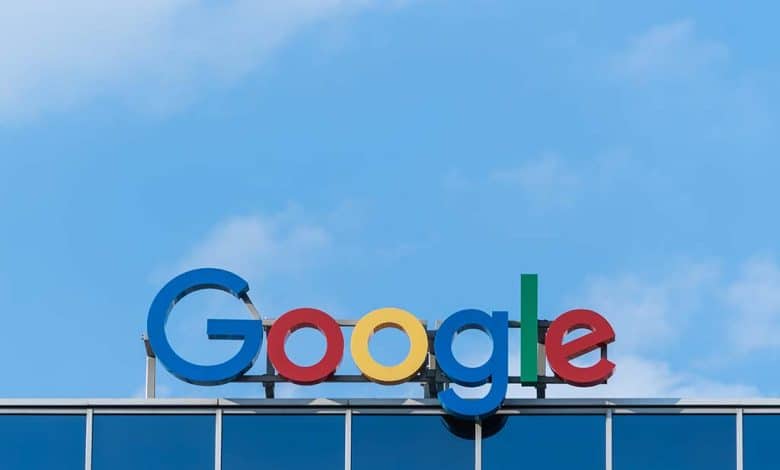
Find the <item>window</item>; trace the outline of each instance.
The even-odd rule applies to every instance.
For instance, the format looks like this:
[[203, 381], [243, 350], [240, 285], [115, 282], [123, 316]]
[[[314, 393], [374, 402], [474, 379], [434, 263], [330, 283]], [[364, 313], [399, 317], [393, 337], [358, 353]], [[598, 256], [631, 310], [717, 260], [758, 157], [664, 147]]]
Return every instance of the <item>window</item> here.
[[774, 470], [778, 468], [778, 444], [780, 444], [780, 437], [778, 437], [778, 426], [780, 426], [780, 415], [764, 414], [759, 415], [745, 414], [743, 419], [744, 470], [760, 470], [769, 469]]
[[[357, 470], [426, 470], [445, 468], [449, 470], [474, 469], [474, 438], [463, 438], [454, 434], [442, 416], [434, 415], [365, 415], [355, 414], [352, 423], [352, 469]], [[473, 424], [468, 427], [473, 431]]]
[[606, 431], [606, 417], [602, 415], [521, 415], [507, 417], [504, 426], [493, 435], [483, 439], [482, 456], [484, 470], [495, 470], [511, 468], [529, 468], [599, 470], [605, 469], [606, 451], [605, 445]]
[[192, 415], [161, 414], [157, 415], [93, 415], [93, 470], [214, 470], [215, 429], [215, 415]]
[[244, 470], [264, 468], [278, 470], [297, 469], [344, 470], [345, 415], [234, 415], [224, 414], [223, 419], [222, 444], [222, 470]]
[[613, 461], [615, 470], [655, 470], [661, 468], [693, 470], [734, 470], [736, 466], [736, 415], [681, 415], [613, 415]]
[[85, 464], [86, 420], [85, 415], [0, 415], [0, 469], [43, 470], [57, 469], [66, 470], [83, 470]]

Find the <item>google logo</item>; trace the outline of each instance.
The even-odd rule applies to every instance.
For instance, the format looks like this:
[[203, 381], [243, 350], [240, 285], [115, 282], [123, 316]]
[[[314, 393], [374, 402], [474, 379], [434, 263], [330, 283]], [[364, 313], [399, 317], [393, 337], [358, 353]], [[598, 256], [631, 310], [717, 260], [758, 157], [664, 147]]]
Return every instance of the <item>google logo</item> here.
[[[420, 320], [408, 311], [394, 307], [383, 307], [367, 313], [354, 324], [349, 347], [352, 358], [366, 380], [386, 385], [404, 383], [424, 369], [429, 353], [434, 355], [439, 369], [452, 383], [468, 387], [490, 384], [488, 393], [480, 398], [461, 397], [452, 387], [442, 391], [437, 395], [444, 410], [460, 418], [479, 419], [489, 416], [502, 405], [508, 386], [509, 314], [505, 311], [486, 312], [478, 309], [464, 309], [451, 314], [435, 331], [428, 331]], [[170, 312], [183, 297], [198, 290], [214, 289], [226, 292], [250, 305], [248, 283], [236, 274], [221, 269], [203, 268], [184, 273], [169, 281], [154, 298], [147, 317], [147, 332], [153, 351], [169, 372], [180, 379], [196, 385], [218, 385], [233, 381], [251, 368], [260, 352], [264, 334], [262, 320], [208, 319], [206, 329], [209, 339], [243, 341], [239, 351], [230, 359], [215, 365], [195, 364], [181, 357], [171, 346], [165, 328]], [[276, 319], [266, 335], [268, 357], [279, 375], [296, 385], [311, 385], [326, 381], [334, 375], [344, 356], [345, 342], [341, 327], [335, 319], [322, 310], [307, 307], [290, 310]], [[614, 330], [606, 319], [592, 310], [574, 309], [562, 314], [548, 325], [544, 340], [544, 353], [554, 374], [567, 384], [583, 387], [604, 383], [613, 373], [615, 366], [607, 357], [607, 345], [615, 340]], [[521, 342], [520, 375], [523, 385], [531, 385], [538, 381], [539, 329], [536, 274], [521, 275]], [[301, 327], [317, 329], [326, 339], [326, 352], [315, 365], [301, 366], [291, 361], [285, 351], [286, 338]], [[384, 366], [373, 358], [368, 346], [371, 336], [383, 328], [397, 328], [408, 337], [410, 346], [407, 356], [398, 364]], [[452, 347], [455, 338], [461, 331], [478, 329], [489, 336], [493, 345], [490, 357], [483, 364], [473, 367], [464, 365], [455, 358]], [[593, 365], [577, 365], [573, 360], [599, 348], [601, 356]], [[570, 340], [567, 335], [576, 330], [586, 331]]]

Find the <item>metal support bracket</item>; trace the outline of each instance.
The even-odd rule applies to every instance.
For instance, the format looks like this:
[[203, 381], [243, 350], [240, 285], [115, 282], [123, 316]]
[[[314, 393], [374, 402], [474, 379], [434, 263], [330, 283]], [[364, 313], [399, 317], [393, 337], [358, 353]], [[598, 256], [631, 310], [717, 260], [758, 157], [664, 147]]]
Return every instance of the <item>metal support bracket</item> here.
[[[440, 392], [449, 387], [450, 381], [442, 371], [438, 368], [435, 353], [433, 349], [433, 339], [441, 322], [437, 321], [434, 329], [428, 330], [429, 346], [427, 361], [416, 375], [408, 381], [422, 383], [424, 398], [436, 398]], [[563, 383], [561, 379], [555, 376], [547, 376], [545, 348], [545, 338], [547, 330], [551, 322], [546, 320], [539, 320], [538, 351], [538, 382], [523, 382], [519, 376], [508, 376], [508, 382], [512, 384], [519, 384], [523, 386], [533, 386], [536, 390], [537, 398], [545, 398], [547, 385]], [[268, 357], [266, 363], [266, 374], [244, 375], [237, 378], [235, 382], [258, 383], [263, 385], [265, 397], [271, 399], [275, 397], [275, 384], [288, 381], [283, 377], [279, 375]], [[145, 399], [156, 399], [156, 357], [146, 334], [142, 334], [142, 340], [144, 344], [146, 356], [146, 366]], [[366, 378], [359, 374], [341, 374], [332, 376], [327, 380], [331, 382], [352, 383], [367, 382]], [[336, 320], [341, 327], [354, 327], [357, 320]], [[261, 316], [247, 297], [245, 301], [253, 317]], [[263, 319], [263, 329], [266, 336], [274, 321], [269, 319]], [[509, 328], [520, 328], [520, 321], [509, 321]], [[424, 327], [428, 323], [423, 321]]]
[[144, 344], [146, 356], [145, 399], [152, 399], [156, 398], [156, 357], [149, 341], [148, 336], [144, 333], [141, 338]]

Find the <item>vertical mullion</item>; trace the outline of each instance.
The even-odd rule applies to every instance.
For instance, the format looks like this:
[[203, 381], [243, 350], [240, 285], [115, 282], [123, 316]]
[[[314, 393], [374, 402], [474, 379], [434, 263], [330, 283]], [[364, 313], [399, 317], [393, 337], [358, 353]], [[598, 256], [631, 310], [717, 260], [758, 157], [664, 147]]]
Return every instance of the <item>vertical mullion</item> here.
[[215, 417], [215, 453], [214, 451], [215, 459], [214, 466], [215, 470], [221, 470], [222, 466], [222, 440], [223, 410], [220, 408], [216, 410]]
[[613, 448], [612, 450], [613, 442], [612, 436], [613, 432], [612, 420], [613, 414], [613, 410], [608, 408], [606, 412], [605, 445], [605, 470], [613, 470]]
[[93, 428], [93, 409], [86, 409], [85, 447], [85, 470], [92, 470], [92, 460]]
[[744, 410], [741, 408], [737, 410], [736, 417], [736, 466], [737, 470], [743, 470], [744, 462], [744, 433], [743, 422]]
[[344, 466], [345, 470], [351, 470], [351, 459], [352, 451], [351, 453], [352, 431], [352, 409], [346, 409], [345, 414], [345, 432], [344, 455]]
[[475, 422], [475, 470], [482, 470], [482, 427], [480, 422]]

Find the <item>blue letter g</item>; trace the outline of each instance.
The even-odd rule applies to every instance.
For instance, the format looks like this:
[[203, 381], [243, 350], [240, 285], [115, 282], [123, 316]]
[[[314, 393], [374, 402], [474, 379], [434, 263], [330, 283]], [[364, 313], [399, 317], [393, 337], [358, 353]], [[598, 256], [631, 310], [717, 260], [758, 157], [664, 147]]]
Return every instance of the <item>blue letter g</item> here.
[[[470, 387], [479, 386], [491, 382], [490, 391], [483, 398], [462, 398], [451, 387], [441, 392], [438, 396], [442, 406], [447, 412], [466, 419], [480, 419], [493, 413], [502, 405], [508, 386], [508, 313], [501, 311], [493, 312], [492, 316], [480, 310], [468, 309], [457, 312], [445, 320], [436, 333], [434, 344], [436, 359], [443, 373], [455, 384]], [[476, 367], [467, 367], [458, 362], [452, 351], [453, 340], [458, 333], [468, 329], [480, 329], [492, 338], [493, 348], [491, 356], [484, 364]]]
[[176, 277], [162, 288], [153, 301], [149, 311], [147, 322], [147, 333], [154, 353], [170, 373], [182, 380], [196, 385], [217, 385], [230, 382], [251, 368], [259, 353], [262, 342], [262, 321], [256, 320], [209, 319], [207, 323], [207, 334], [210, 339], [220, 339], [243, 340], [242, 347], [233, 357], [222, 363], [209, 366], [194, 364], [180, 357], [172, 348], [165, 332], [165, 328], [169, 314], [177, 302], [190, 293], [205, 289], [215, 289], [230, 293], [237, 298], [244, 296], [248, 290], [248, 283], [239, 276], [225, 270], [210, 268], [191, 270]]

